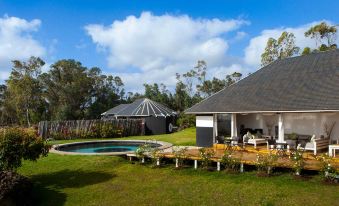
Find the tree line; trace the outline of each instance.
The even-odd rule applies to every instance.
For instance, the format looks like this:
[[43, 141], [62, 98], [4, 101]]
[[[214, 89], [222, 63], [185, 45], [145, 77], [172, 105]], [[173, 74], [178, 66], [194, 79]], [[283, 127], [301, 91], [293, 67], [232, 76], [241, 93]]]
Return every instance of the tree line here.
[[144, 94], [139, 93], [125, 92], [123, 80], [118, 76], [108, 75], [103, 74], [100, 68], [96, 67], [90, 68], [85, 67], [78, 61], [71, 59], [66, 59], [60, 60], [51, 65], [47, 72], [41, 72], [46, 63], [39, 57], [32, 57], [26, 61], [14, 60], [10, 75], [3, 85], [0, 85], [0, 125], [15, 125], [30, 126], [44, 120], [64, 120], [95, 119], [100, 118], [101, 114], [109, 109], [122, 103], [129, 103], [138, 98], [145, 97], [164, 104], [172, 108], [180, 113], [208, 96], [235, 82], [240, 79], [242, 75], [236, 72], [230, 75], [226, 75], [224, 79], [215, 78], [211, 79], [206, 78], [207, 72], [207, 65], [205, 61], [198, 61], [197, 66], [185, 73], [181, 74], [176, 74], [177, 82], [174, 91], [170, 92], [164, 84], [144, 84]]
[[[282, 59], [294, 56], [300, 54], [300, 47], [297, 46], [295, 42], [295, 36], [293, 33], [284, 31], [278, 39], [270, 38], [268, 40], [264, 51], [261, 57], [261, 62], [262, 66], [265, 66], [275, 61], [275, 60]], [[304, 34], [305, 38], [309, 38], [314, 39], [317, 47], [313, 51], [310, 47], [306, 47], [302, 49], [301, 55], [306, 55], [312, 53], [332, 50], [333, 49], [337, 49], [337, 45], [335, 43], [336, 38], [337, 34], [337, 30], [336, 26], [329, 25], [325, 22], [322, 22], [309, 28]]]

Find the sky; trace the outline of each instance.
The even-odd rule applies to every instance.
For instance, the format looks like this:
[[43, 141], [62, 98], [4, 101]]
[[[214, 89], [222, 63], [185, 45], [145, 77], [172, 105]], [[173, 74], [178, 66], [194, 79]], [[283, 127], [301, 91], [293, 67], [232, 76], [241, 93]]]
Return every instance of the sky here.
[[277, 38], [284, 31], [294, 32], [296, 39], [296, 44], [302, 48], [306, 46], [315, 47], [315, 41], [304, 37], [304, 32], [311, 26], [323, 21], [335, 25], [339, 25], [339, 1], [330, 1], [326, 0], [318, 1], [307, 0], [256, 1], [252, 0], [226, 1], [211, 0], [207, 1], [189, 0], [164, 0], [160, 1], [152, 0], [123, 0], [119, 1], [99, 0], [29, 0], [0, 0], [0, 83], [7, 79], [11, 70], [11, 59], [25, 60], [32, 56], [39, 56], [47, 63], [43, 70], [48, 71], [50, 65], [61, 59], [74, 59], [81, 62], [85, 67], [100, 67], [104, 73], [122, 77], [126, 91], [143, 92], [143, 83], [163, 83], [170, 88], [174, 87], [176, 82], [175, 74], [185, 72], [193, 68], [198, 60], [206, 60], [208, 68], [207, 72], [209, 78], [216, 77], [221, 78], [236, 71], [245, 74], [252, 73], [260, 68], [260, 56], [264, 49], [268, 38]]

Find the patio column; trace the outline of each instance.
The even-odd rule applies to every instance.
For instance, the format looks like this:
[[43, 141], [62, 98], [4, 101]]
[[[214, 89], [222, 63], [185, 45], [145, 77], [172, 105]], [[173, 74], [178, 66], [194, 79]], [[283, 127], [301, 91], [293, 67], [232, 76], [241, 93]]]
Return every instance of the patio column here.
[[279, 128], [278, 135], [278, 142], [283, 143], [285, 142], [284, 137], [284, 122], [283, 115], [281, 112], [279, 115], [279, 120], [278, 124]]
[[235, 137], [239, 136], [237, 134], [237, 124], [236, 115], [237, 114], [233, 113], [231, 115], [231, 137]]
[[217, 118], [217, 114], [213, 114], [213, 143], [216, 143], [217, 138], [216, 140], [216, 138], [218, 135], [218, 131]]

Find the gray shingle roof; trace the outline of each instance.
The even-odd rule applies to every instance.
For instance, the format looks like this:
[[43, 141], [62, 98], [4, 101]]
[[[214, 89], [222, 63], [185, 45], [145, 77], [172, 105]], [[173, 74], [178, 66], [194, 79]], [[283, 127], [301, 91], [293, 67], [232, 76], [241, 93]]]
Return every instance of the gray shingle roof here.
[[126, 116], [126, 117], [133, 116], [171, 116], [176, 115], [176, 112], [169, 108], [157, 102], [151, 100], [147, 98], [136, 99], [133, 103], [129, 104], [119, 105], [118, 106], [113, 108], [102, 114], [102, 115], [107, 116], [105, 115]]
[[101, 114], [104, 115], [115, 115], [122, 111], [123, 110], [131, 104], [121, 104], [117, 106], [113, 108], [112, 108], [107, 111]]
[[331, 50], [333, 51], [316, 53], [303, 56], [294, 57], [276, 61], [269, 65], [260, 69], [256, 72], [240, 81], [226, 88], [188, 109], [185, 113], [198, 114], [196, 113], [235, 112], [251, 112], [260, 111], [264, 112], [281, 111], [305, 111], [326, 110], [330, 111], [339, 110], [339, 50]]

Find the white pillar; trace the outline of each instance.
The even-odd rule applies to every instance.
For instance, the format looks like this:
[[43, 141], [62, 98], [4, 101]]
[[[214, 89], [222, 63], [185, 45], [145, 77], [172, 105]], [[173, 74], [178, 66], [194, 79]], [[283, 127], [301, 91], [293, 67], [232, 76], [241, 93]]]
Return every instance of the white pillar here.
[[213, 143], [216, 143], [216, 138], [218, 135], [218, 131], [217, 118], [217, 114], [213, 114]]
[[281, 112], [279, 115], [279, 124], [278, 122], [279, 129], [278, 138], [278, 142], [283, 143], [285, 142], [284, 137], [284, 122], [283, 115]]
[[217, 162], [217, 171], [220, 171], [220, 162]]
[[157, 160], [156, 165], [159, 166], [160, 166], [160, 159], [158, 157]]
[[244, 171], [244, 164], [242, 162], [240, 165], [240, 172], [243, 173]]
[[194, 169], [197, 169], [198, 167], [198, 161], [196, 160], [194, 160]]
[[176, 163], [175, 166], [177, 169], [179, 166], [179, 161], [177, 157], [175, 163]]
[[231, 115], [231, 137], [235, 137], [239, 136], [237, 134], [237, 124], [236, 115], [237, 114], [233, 113]]

